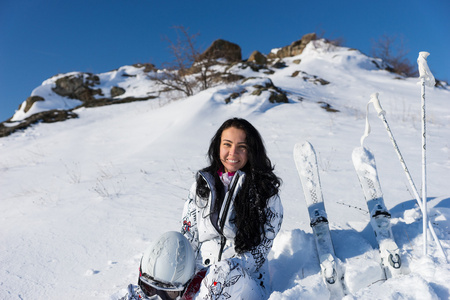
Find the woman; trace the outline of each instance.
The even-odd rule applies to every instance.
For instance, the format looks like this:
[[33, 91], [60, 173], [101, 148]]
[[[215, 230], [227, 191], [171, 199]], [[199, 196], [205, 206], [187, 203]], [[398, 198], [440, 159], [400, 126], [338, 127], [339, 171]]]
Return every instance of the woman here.
[[273, 241], [281, 226], [283, 214], [283, 209], [278, 195], [280, 180], [273, 172], [273, 167], [268, 157], [260, 133], [245, 119], [233, 118], [224, 122], [212, 139], [208, 150], [209, 166], [199, 171], [184, 207], [182, 233], [190, 242], [196, 255], [197, 270], [209, 268], [196, 299], [219, 299], [232, 297], [232, 299], [263, 299], [268, 297], [269, 287], [267, 256], [272, 246]]

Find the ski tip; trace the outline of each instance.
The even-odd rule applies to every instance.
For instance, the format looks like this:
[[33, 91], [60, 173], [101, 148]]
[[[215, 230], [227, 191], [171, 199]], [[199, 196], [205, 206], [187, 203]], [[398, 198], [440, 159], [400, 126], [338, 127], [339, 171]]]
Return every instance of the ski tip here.
[[298, 154], [302, 153], [303, 155], [311, 153], [315, 153], [314, 149], [312, 145], [309, 141], [302, 141], [304, 142], [299, 142], [294, 145], [294, 154]]
[[356, 161], [354, 160], [363, 156], [365, 151], [364, 147], [360, 146], [361, 147], [355, 147], [352, 152], [352, 157], [353, 161]]
[[352, 154], [352, 158], [354, 162], [363, 161], [369, 161], [374, 160], [374, 156], [370, 149], [366, 147], [356, 147], [355, 149], [354, 147]]
[[357, 172], [367, 172], [372, 173], [376, 175], [377, 171], [376, 170], [376, 165], [375, 158], [373, 154], [368, 148], [364, 147], [358, 147], [353, 150], [352, 155], [352, 159], [354, 167]]

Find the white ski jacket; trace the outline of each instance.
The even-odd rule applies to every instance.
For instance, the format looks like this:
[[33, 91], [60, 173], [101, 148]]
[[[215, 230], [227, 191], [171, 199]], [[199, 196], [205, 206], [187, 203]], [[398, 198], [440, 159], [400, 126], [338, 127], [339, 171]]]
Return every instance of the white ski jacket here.
[[[197, 268], [202, 268], [217, 263], [221, 260], [231, 259], [245, 270], [255, 279], [260, 279], [264, 285], [266, 275], [268, 274], [267, 256], [273, 244], [273, 241], [280, 229], [283, 217], [283, 209], [280, 198], [276, 195], [269, 199], [267, 208], [267, 222], [264, 227], [265, 233], [260, 244], [250, 251], [240, 254], [236, 253], [235, 248], [234, 239], [236, 235], [236, 229], [232, 221], [235, 215], [234, 210], [234, 201], [243, 184], [246, 174], [242, 171], [237, 171], [233, 177], [228, 190], [225, 195], [223, 203], [218, 217], [217, 224], [224, 223], [223, 231], [220, 233], [213, 224], [213, 216], [212, 212], [216, 199], [214, 184], [215, 184], [213, 175], [205, 172], [199, 172], [197, 176], [203, 176], [211, 192], [207, 201], [201, 198], [196, 195], [196, 181], [191, 187], [188, 198], [184, 206], [182, 232], [186, 238], [190, 241], [194, 249], [197, 260]], [[221, 242], [224, 236], [226, 242], [221, 252]], [[229, 197], [231, 201], [227, 211], [226, 207]]]

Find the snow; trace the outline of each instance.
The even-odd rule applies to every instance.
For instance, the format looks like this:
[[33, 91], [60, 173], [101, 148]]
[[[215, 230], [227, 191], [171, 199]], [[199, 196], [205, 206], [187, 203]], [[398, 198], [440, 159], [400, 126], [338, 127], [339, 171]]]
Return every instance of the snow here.
[[[377, 68], [370, 58], [355, 50], [333, 46], [317, 41], [308, 45], [303, 54], [284, 60], [288, 66], [269, 75], [234, 66], [230, 71], [256, 77], [243, 83], [216, 86], [186, 99], [171, 102], [162, 95], [154, 100], [102, 107], [76, 110], [79, 118], [51, 124], [42, 123], [0, 139], [0, 299], [117, 299], [126, 292], [126, 286], [137, 281], [139, 262], [144, 250], [163, 232], [180, 229], [182, 208], [196, 171], [206, 165], [206, 153], [210, 138], [225, 119], [236, 116], [248, 119], [262, 134], [276, 172], [283, 180], [281, 195], [285, 213], [283, 224], [269, 257], [273, 291], [269, 299], [328, 299], [328, 292], [322, 278], [301, 185], [292, 157], [293, 145], [304, 140], [311, 142], [317, 152], [322, 188], [336, 254], [345, 272], [345, 282], [350, 293], [345, 299], [449, 299], [450, 266], [443, 258], [429, 234], [428, 256], [423, 256], [422, 217], [402, 168], [383, 126], [373, 110], [369, 115], [372, 131], [365, 143], [374, 153], [386, 205], [392, 215], [392, 230], [401, 251], [406, 274], [383, 281], [375, 237], [370, 227], [367, 208], [351, 159], [352, 149], [359, 147], [365, 124], [366, 105], [374, 91], [379, 93], [379, 98], [409, 169], [417, 186], [421, 183], [421, 145], [420, 88], [417, 78], [402, 78]], [[429, 217], [446, 253], [450, 258], [450, 195], [448, 189], [450, 170], [449, 142], [450, 94], [448, 88], [427, 88], [427, 184]], [[152, 83], [129, 65], [110, 73], [100, 74], [103, 89], [115, 84], [127, 89], [127, 96], [154, 93]], [[46, 93], [46, 101], [37, 101], [31, 110], [74, 107], [70, 99], [59, 98], [50, 90], [54, 77], [36, 88], [33, 94]], [[269, 93], [251, 94], [254, 84], [264, 85], [268, 78], [287, 93], [291, 103], [273, 104], [268, 101]], [[329, 85], [321, 85], [292, 75], [296, 70], [330, 81]], [[320, 102], [327, 103], [340, 112], [332, 113], [322, 109]], [[223, 101], [233, 92], [243, 92], [228, 104]], [[121, 72], [140, 76], [128, 77], [118, 76]], [[14, 118], [20, 119], [20, 109]]]

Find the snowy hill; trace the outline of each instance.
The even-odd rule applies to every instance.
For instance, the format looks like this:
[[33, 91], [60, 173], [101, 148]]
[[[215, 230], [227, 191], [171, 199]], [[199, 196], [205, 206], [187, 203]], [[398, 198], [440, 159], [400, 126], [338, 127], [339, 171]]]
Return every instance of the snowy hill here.
[[[421, 139], [420, 92], [417, 78], [401, 78], [380, 68], [381, 62], [348, 48], [332, 46], [319, 40], [310, 42], [301, 55], [283, 58], [284, 67], [258, 72], [236, 63], [228, 72], [244, 76], [243, 80], [215, 86], [188, 98], [176, 101], [161, 97], [151, 100], [103, 107], [74, 109], [77, 118], [51, 124], [41, 123], [0, 139], [0, 229], [0, 299], [118, 299], [129, 283], [136, 283], [140, 258], [151, 241], [167, 230], [179, 230], [183, 205], [196, 171], [206, 165], [206, 153], [210, 138], [223, 121], [234, 116], [246, 118], [261, 132], [277, 174], [283, 179], [281, 196], [285, 213], [283, 225], [270, 255], [273, 291], [270, 299], [328, 299], [328, 292], [321, 276], [303, 193], [292, 157], [294, 144], [305, 139], [313, 143], [318, 155], [322, 187], [336, 253], [345, 271], [345, 282], [350, 293], [345, 299], [449, 299], [450, 269], [430, 235], [428, 246], [429, 257], [423, 257], [422, 218], [402, 168], [382, 124], [372, 108], [369, 115], [372, 131], [365, 143], [375, 154], [386, 205], [392, 215], [393, 233], [401, 250], [406, 272], [398, 277], [383, 281], [375, 238], [369, 224], [367, 208], [351, 159], [352, 150], [360, 145], [360, 138], [364, 131], [366, 107], [372, 93], [377, 92], [395, 137], [417, 186], [421, 185]], [[450, 108], [448, 104], [450, 93], [447, 89], [427, 88], [427, 159], [429, 216], [446, 253], [450, 258], [450, 192], [447, 185], [450, 172]], [[100, 74], [102, 94], [107, 94], [112, 86], [134, 87], [127, 96], [151, 95], [154, 90], [140, 68], [125, 66], [111, 73]], [[34, 102], [33, 111], [77, 107], [67, 97], [50, 97], [51, 101]], [[271, 103], [271, 83], [287, 95], [288, 103]], [[54, 77], [35, 90], [51, 92]], [[27, 115], [20, 109], [11, 120], [19, 123]], [[117, 76], [121, 71], [134, 76]]]

